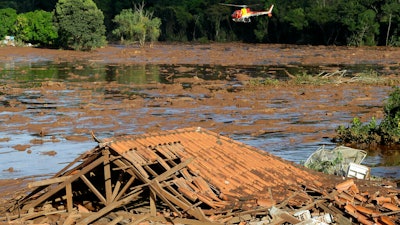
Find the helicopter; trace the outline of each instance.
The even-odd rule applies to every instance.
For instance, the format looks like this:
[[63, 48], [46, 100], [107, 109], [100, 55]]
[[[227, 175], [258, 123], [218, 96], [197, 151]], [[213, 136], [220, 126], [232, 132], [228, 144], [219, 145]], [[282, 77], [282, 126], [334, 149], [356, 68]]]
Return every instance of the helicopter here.
[[240, 22], [247, 23], [251, 22], [251, 17], [255, 16], [268, 15], [270, 18], [272, 15], [272, 11], [274, 7], [273, 3], [267, 11], [253, 11], [246, 5], [239, 5], [223, 3], [220, 3], [221, 5], [237, 7], [239, 7], [242, 9], [235, 10], [232, 14], [231, 16], [233, 21], [236, 22]]

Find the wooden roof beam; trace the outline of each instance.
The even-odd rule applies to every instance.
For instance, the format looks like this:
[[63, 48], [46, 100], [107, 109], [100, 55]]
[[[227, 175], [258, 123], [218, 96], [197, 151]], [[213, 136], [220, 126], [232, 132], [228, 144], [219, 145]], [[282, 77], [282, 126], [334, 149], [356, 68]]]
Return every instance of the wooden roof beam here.
[[76, 174], [71, 176], [71, 177], [58, 185], [58, 186], [42, 195], [38, 198], [29, 204], [25, 205], [22, 209], [27, 211], [28, 210], [35, 207], [47, 199], [61, 190], [67, 186], [67, 184], [70, 184], [81, 176], [89, 172], [96, 167], [103, 163], [104, 160], [103, 157], [99, 157], [99, 158], [91, 163], [87, 166], [85, 167]]

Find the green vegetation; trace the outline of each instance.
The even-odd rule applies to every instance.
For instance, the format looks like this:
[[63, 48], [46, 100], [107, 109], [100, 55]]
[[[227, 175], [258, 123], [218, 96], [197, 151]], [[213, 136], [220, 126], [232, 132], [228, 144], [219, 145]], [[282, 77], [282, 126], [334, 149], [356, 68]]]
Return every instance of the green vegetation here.
[[15, 9], [9, 8], [5, 8], [7, 9], [0, 9], [0, 40], [5, 36], [13, 33], [14, 25], [17, 19], [17, 13]]
[[316, 171], [321, 172], [328, 174], [335, 174], [335, 171], [339, 171], [341, 169], [340, 168], [344, 162], [343, 154], [340, 152], [333, 152], [330, 159], [327, 158], [323, 160], [317, 160], [313, 161], [308, 165], [306, 166], [309, 168]]
[[382, 85], [391, 86], [396, 85], [400, 83], [400, 78], [396, 77], [384, 76], [379, 76], [376, 71], [371, 70], [359, 73], [354, 74], [351, 76], [348, 75], [346, 70], [339, 70], [332, 72], [322, 72], [319, 74], [314, 74], [300, 71], [292, 74], [285, 70], [284, 71], [286, 75], [285, 77], [283, 74], [281, 79], [273, 78], [268, 78], [263, 79], [255, 78], [250, 79], [248, 83], [249, 86], [257, 87], [264, 86], [273, 86], [282, 84], [291, 85], [318, 85], [333, 84], [335, 85], [345, 83], [355, 83], [367, 85]]
[[[0, 37], [6, 35], [14, 35], [17, 39], [39, 44], [52, 45], [54, 34], [41, 34], [39, 38], [33, 39], [35, 31], [24, 27], [33, 25], [28, 23], [20, 16], [20, 21], [16, 24], [16, 15], [42, 10], [48, 12], [55, 12], [54, 26], [58, 27], [59, 46], [77, 49], [89, 49], [103, 45], [107, 36], [107, 41], [136, 41], [141, 44], [145, 41], [191, 41], [203, 43], [211, 41], [223, 42], [238, 41], [253, 43], [307, 44], [314, 45], [391, 46], [400, 46], [400, 2], [396, 0], [383, 1], [375, 0], [364, 1], [356, 0], [335, 0], [316, 1], [304, 0], [298, 1], [282, 0], [278, 2], [274, 0], [268, 1], [259, 6], [252, 7], [253, 10], [267, 9], [271, 4], [275, 5], [272, 17], [263, 16], [252, 18], [252, 22], [246, 24], [232, 22], [230, 14], [238, 8], [223, 6], [218, 3], [243, 4], [260, 4], [260, 0], [241, 1], [237, 0], [225, 0], [221, 1], [209, 0], [198, 0], [164, 1], [158, 0], [146, 1], [145, 5], [138, 0], [122, 0], [118, 1], [108, 0], [53, 0], [43, 1], [21, 0], [17, 1], [7, 0], [0, 0]], [[40, 31], [53, 32], [48, 25]], [[69, 8], [70, 11], [61, 11], [61, 7]], [[133, 19], [140, 24], [133, 22], [127, 23], [128, 19]], [[25, 31], [32, 34], [21, 37]], [[140, 4], [139, 10], [131, 9]], [[147, 21], [139, 20], [147, 17]]]
[[52, 13], [41, 10], [37, 10], [33, 12], [23, 13], [18, 15], [14, 27], [14, 32], [15, 36], [17, 36], [19, 40], [25, 42], [29, 42], [33, 44], [38, 44], [44, 46], [48, 45], [52, 45], [58, 36], [55, 28], [52, 21]]
[[369, 123], [362, 123], [359, 118], [354, 118], [350, 125], [346, 127], [342, 125], [338, 127], [336, 131], [338, 135], [333, 139], [337, 142], [350, 144], [355, 145], [372, 146], [379, 145], [392, 146], [400, 144], [400, 88], [396, 86], [392, 92], [391, 92], [387, 101], [384, 106], [384, 112], [385, 116], [379, 125], [378, 125], [374, 117]]
[[158, 18], [153, 18], [152, 14], [144, 9], [144, 3], [133, 6], [135, 7], [135, 12], [131, 9], [123, 9], [121, 13], [115, 17], [113, 21], [117, 24], [117, 28], [113, 30], [113, 34], [120, 38], [122, 43], [128, 43], [139, 42], [139, 46], [144, 46], [145, 42], [148, 41], [153, 42], [157, 40], [160, 35], [160, 30], [161, 20]]
[[58, 44], [63, 47], [78, 50], [89, 50], [106, 45], [104, 18], [102, 11], [98, 9], [95, 3], [91, 0], [59, 0], [54, 11], [54, 18], [55, 24], [58, 30]]

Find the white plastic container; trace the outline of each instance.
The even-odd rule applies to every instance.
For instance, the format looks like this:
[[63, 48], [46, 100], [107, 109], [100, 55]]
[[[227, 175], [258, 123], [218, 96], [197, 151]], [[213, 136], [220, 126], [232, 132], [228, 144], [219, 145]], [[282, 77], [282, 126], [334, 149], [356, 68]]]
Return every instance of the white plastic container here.
[[369, 167], [354, 163], [350, 162], [349, 165], [348, 171], [347, 173], [347, 177], [353, 177], [359, 179], [364, 179], [368, 178], [369, 174]]

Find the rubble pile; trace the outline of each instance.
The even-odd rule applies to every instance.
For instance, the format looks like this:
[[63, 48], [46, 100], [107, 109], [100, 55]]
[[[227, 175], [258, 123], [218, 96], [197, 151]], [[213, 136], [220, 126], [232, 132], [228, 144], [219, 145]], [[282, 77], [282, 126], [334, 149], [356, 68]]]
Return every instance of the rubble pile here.
[[178, 130], [148, 134], [117, 137], [101, 140], [93, 136], [99, 146], [80, 156], [51, 178], [44, 180], [32, 181], [28, 185], [32, 190], [23, 197], [12, 199], [0, 209], [0, 223], [11, 224], [138, 224], [144, 223], [206, 224], [400, 224], [399, 190], [394, 187], [380, 187], [372, 193], [365, 190], [365, 185], [360, 187], [355, 179], [341, 180], [334, 180], [332, 176], [316, 173], [243, 144], [201, 128], [187, 128]]

